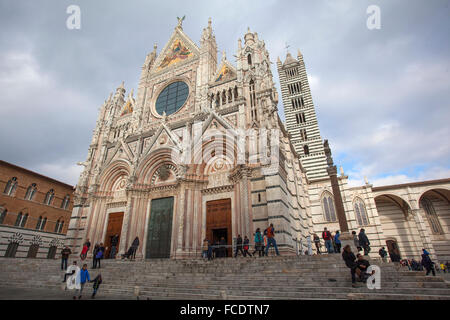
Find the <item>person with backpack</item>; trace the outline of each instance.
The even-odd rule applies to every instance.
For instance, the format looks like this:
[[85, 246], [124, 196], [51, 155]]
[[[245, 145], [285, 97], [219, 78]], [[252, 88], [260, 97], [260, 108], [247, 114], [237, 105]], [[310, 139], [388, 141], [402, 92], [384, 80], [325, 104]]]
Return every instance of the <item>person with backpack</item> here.
[[249, 240], [247, 236], [245, 236], [244, 239], [243, 246], [244, 252], [244, 256], [245, 258], [248, 254], [251, 258], [252, 254], [248, 251], [249, 249]]
[[239, 234], [236, 240], [235, 257], [236, 258], [238, 254], [239, 250], [241, 252], [243, 256], [245, 256], [243, 250], [242, 246], [243, 242], [241, 235]]
[[427, 253], [425, 249], [423, 249], [424, 253], [422, 255], [422, 264], [425, 268], [427, 272], [426, 273], [427, 277], [431, 271], [434, 277], [436, 274], [434, 268], [434, 263], [431, 259], [429, 254]]
[[257, 228], [255, 232], [254, 243], [255, 241], [255, 250], [253, 253], [254, 256], [257, 251], [258, 251], [259, 255], [260, 258], [262, 254], [263, 238], [260, 231], [260, 228]]
[[332, 244], [332, 238], [331, 234], [327, 229], [325, 226], [323, 233], [322, 231], [322, 238], [324, 239], [325, 245], [327, 249], [327, 252], [330, 254], [334, 252]]
[[321, 246], [320, 239], [318, 235], [314, 233], [313, 238], [313, 240], [315, 244], [317, 252], [317, 254], [321, 254], [320, 248]]
[[98, 274], [96, 278], [89, 282], [93, 283], [93, 292], [91, 298], [94, 299], [97, 292], [101, 283], [102, 283], [102, 278], [101, 274]]
[[274, 246], [276, 253], [277, 256], [281, 255], [280, 254], [278, 250], [278, 249], [275, 238], [274, 237], [275, 231], [272, 223], [266, 230], [267, 230], [267, 240], [268, 242], [265, 251], [266, 256], [268, 256], [268, 253], [270, 246]]
[[383, 262], [386, 263], [387, 263], [387, 253], [384, 247], [383, 247], [379, 250], [379, 254], [382, 259]]
[[104, 249], [103, 244], [100, 244], [95, 258], [96, 258], [95, 268], [96, 268], [98, 263], [98, 268], [101, 268], [101, 259], [103, 259], [104, 255], [105, 247]]
[[340, 236], [340, 232], [338, 231], [336, 231], [336, 233], [334, 237], [334, 241], [336, 250], [335, 251], [336, 253], [340, 253], [341, 249], [341, 242], [339, 238]]
[[358, 236], [360, 244], [360, 247], [362, 247], [364, 251], [364, 255], [368, 255], [371, 249], [370, 248], [370, 243], [368, 238], [366, 234], [365, 233], [365, 229], [360, 229], [360, 232]]

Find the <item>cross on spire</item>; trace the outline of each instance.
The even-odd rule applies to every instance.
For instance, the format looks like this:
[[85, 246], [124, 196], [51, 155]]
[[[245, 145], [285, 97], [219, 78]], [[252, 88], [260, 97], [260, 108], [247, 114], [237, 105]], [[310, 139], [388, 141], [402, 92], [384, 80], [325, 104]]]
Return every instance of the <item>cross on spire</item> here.
[[290, 47], [291, 46], [287, 44], [289, 43], [285, 42], [285, 48], [287, 53], [288, 51], [289, 46]]

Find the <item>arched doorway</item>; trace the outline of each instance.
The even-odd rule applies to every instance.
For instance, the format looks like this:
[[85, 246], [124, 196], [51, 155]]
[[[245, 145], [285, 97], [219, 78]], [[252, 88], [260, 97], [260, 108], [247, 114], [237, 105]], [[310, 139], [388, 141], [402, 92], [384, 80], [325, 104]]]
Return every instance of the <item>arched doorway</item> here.
[[388, 251], [390, 257], [392, 262], [398, 262], [401, 260], [401, 256], [399, 247], [397, 241], [394, 239], [388, 239], [387, 241], [386, 239], [386, 244]]
[[226, 251], [226, 256], [231, 257], [232, 255], [232, 239], [231, 198], [211, 201], [206, 202], [206, 237], [214, 244], [218, 244], [222, 237], [223, 237], [229, 247]]
[[50, 246], [47, 256], [47, 259], [55, 259], [56, 254], [57, 250], [57, 246]]

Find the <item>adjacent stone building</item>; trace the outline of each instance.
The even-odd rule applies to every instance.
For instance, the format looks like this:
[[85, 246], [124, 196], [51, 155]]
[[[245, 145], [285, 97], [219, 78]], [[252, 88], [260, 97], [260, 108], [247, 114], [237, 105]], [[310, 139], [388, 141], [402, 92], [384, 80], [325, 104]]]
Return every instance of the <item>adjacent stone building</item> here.
[[[308, 83], [305, 65], [301, 53], [294, 59], [289, 53], [284, 62], [279, 59], [277, 63], [286, 118], [286, 128], [277, 114], [278, 97], [270, 67], [269, 53], [256, 32], [247, 31], [237, 44], [236, 66], [227, 60], [225, 51], [219, 61], [217, 57], [217, 45], [210, 21], [203, 30], [199, 46], [184, 33], [181, 18], [168, 42], [158, 55], [156, 46], [145, 58], [136, 95], [132, 88], [127, 95], [123, 82], [108, 98], [101, 107], [86, 161], [80, 163], [84, 168], [77, 185], [74, 197], [74, 207], [66, 241], [76, 251], [80, 251], [83, 242], [88, 239], [93, 243], [104, 242], [108, 248], [111, 237], [116, 233], [120, 235], [119, 253], [124, 253], [137, 236], [140, 240], [137, 258], [180, 258], [199, 254], [203, 239], [217, 242], [223, 237], [229, 246], [238, 235], [250, 237], [252, 243], [255, 228], [265, 229], [272, 222], [275, 227], [277, 241], [283, 255], [304, 252], [314, 232], [320, 234], [325, 226], [335, 232], [339, 227], [331, 184], [327, 170], [328, 164]], [[450, 257], [448, 232], [450, 211], [449, 201], [450, 179], [412, 184], [374, 188], [367, 182], [364, 186], [348, 187], [348, 178], [341, 169], [338, 183], [349, 230], [365, 228], [372, 243], [371, 255], [376, 256], [381, 245], [400, 253], [403, 258], [419, 257], [421, 248], [426, 248], [441, 261]]]
[[57, 249], [62, 246], [68, 227], [73, 207], [73, 187], [69, 185], [18, 166], [0, 160], [0, 256], [15, 257], [54, 257]]

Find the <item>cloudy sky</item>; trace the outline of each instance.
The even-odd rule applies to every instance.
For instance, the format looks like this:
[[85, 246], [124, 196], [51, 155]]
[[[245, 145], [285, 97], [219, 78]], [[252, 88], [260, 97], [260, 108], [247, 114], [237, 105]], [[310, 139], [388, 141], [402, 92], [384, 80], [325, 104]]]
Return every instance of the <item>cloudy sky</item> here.
[[[271, 56], [273, 73], [277, 79], [276, 63], [277, 55], [284, 61], [287, 42], [292, 53], [300, 49], [304, 56], [322, 136], [329, 139], [335, 162], [343, 167], [353, 185], [361, 184], [365, 175], [374, 186], [450, 177], [450, 40], [450, 1], [353, 0], [279, 1], [272, 0], [200, 1], [110, 1], [64, 1], [33, 1], [1, 0], [0, 5], [0, 159], [22, 166], [71, 184], [76, 184], [81, 169], [76, 162], [85, 160], [99, 108], [107, 97], [123, 80], [128, 91], [136, 88], [145, 57], [156, 42], [160, 50], [165, 44], [177, 23], [176, 17], [186, 15], [182, 28], [197, 44], [210, 16], [220, 52], [226, 50], [229, 61], [236, 50], [238, 38], [242, 38], [248, 26], [264, 40]], [[81, 30], [68, 30], [66, 8], [73, 3], [81, 7]], [[368, 5], [379, 5], [381, 16], [381, 29], [367, 29]], [[280, 103], [280, 117], [284, 116]]]

